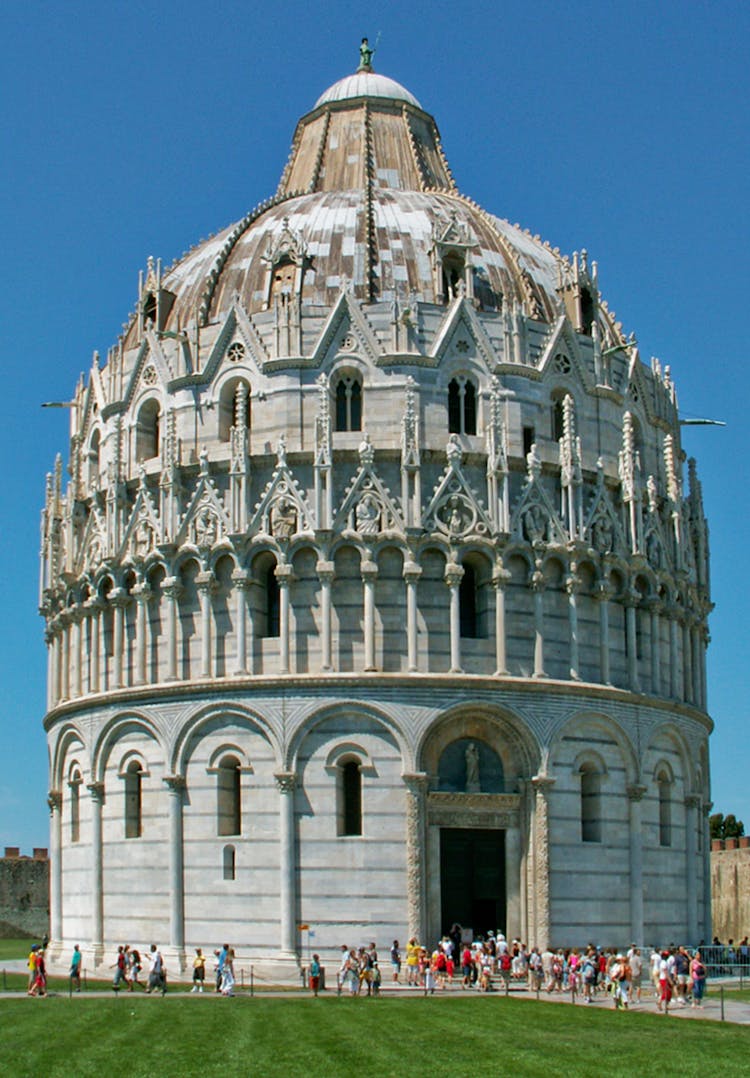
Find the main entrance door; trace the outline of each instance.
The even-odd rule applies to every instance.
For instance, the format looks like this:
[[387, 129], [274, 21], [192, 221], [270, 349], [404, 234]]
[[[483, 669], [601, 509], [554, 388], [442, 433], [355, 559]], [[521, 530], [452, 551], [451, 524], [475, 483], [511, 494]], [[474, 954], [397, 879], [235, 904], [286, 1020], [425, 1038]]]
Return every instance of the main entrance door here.
[[440, 828], [441, 929], [443, 933], [447, 933], [454, 923], [473, 930], [474, 934], [486, 935], [489, 930], [505, 932], [506, 915], [505, 860], [505, 831], [496, 829]]

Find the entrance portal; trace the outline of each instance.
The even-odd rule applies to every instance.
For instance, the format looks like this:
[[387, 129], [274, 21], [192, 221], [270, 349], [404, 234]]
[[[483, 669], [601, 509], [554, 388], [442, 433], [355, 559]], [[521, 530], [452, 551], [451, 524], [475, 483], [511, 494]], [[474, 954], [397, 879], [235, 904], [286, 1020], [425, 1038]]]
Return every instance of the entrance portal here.
[[473, 929], [474, 934], [486, 936], [488, 930], [505, 932], [506, 918], [505, 854], [505, 831], [497, 829], [440, 828], [441, 931], [446, 934], [454, 923]]

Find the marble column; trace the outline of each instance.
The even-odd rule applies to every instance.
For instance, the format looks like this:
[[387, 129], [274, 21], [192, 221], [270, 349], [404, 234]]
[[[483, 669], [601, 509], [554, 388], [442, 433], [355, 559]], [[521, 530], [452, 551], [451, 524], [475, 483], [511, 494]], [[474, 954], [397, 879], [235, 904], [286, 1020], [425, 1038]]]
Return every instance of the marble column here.
[[607, 685], [611, 684], [610, 658], [609, 621], [609, 602], [611, 595], [611, 587], [605, 583], [600, 583], [596, 594], [596, 598], [599, 604], [599, 634], [600, 656], [600, 677], [601, 683]]
[[136, 664], [134, 685], [143, 685], [147, 683], [148, 610], [148, 606], [153, 594], [147, 583], [140, 583], [133, 588], [132, 593], [137, 603], [136, 626]]
[[496, 665], [495, 676], [507, 675], [506, 600], [506, 588], [512, 574], [498, 567], [493, 574], [492, 583], [495, 593], [495, 615]]
[[103, 857], [102, 834], [102, 817], [104, 797], [104, 784], [95, 782], [87, 786], [91, 799], [91, 815], [92, 819], [91, 838], [91, 939], [94, 952], [94, 962], [97, 966], [103, 959]]
[[661, 604], [658, 599], [651, 599], [647, 605], [650, 612], [651, 665], [651, 688], [654, 695], [661, 695], [661, 627], [660, 618]]
[[642, 947], [644, 943], [643, 867], [642, 844], [642, 800], [647, 788], [639, 784], [631, 784], [626, 787], [629, 805], [629, 880], [630, 932], [631, 940]]
[[321, 560], [316, 563], [316, 570], [320, 584], [321, 592], [321, 671], [326, 672], [333, 670], [332, 659], [332, 585], [334, 578], [334, 563], [329, 561]]
[[200, 572], [196, 575], [195, 582], [199, 597], [201, 613], [201, 653], [200, 676], [204, 678], [210, 678], [212, 674], [212, 596], [215, 589], [216, 583], [213, 573], [209, 572]]
[[710, 850], [711, 846], [710, 835], [710, 823], [709, 818], [713, 808], [713, 802], [704, 802], [701, 809], [701, 821], [703, 829], [702, 835], [703, 839], [702, 845], [703, 891], [703, 921], [700, 935], [705, 939], [712, 939], [712, 909]]
[[245, 676], [248, 672], [248, 644], [247, 637], [248, 621], [247, 594], [251, 584], [248, 572], [241, 569], [235, 569], [232, 574], [232, 580], [235, 591], [236, 653], [235, 664], [233, 672], [234, 676]]
[[378, 568], [375, 562], [368, 560], [361, 561], [360, 570], [363, 586], [364, 671], [372, 672], [377, 670], [375, 647], [375, 583], [378, 573]]
[[296, 905], [297, 901], [296, 890], [295, 808], [295, 791], [297, 776], [295, 772], [279, 772], [274, 775], [279, 790], [280, 798], [280, 939], [281, 958], [297, 960]]
[[505, 829], [505, 867], [507, 920], [506, 929], [506, 935], [507, 939], [522, 938], [521, 898], [521, 834], [518, 826], [510, 826]]
[[686, 889], [686, 918], [688, 943], [692, 946], [696, 945], [700, 937], [698, 917], [698, 887], [699, 865], [696, 846], [698, 820], [698, 816], [701, 800], [699, 796], [691, 794], [685, 797], [686, 859], [685, 871]]
[[460, 584], [464, 574], [463, 567], [454, 562], [447, 562], [444, 577], [449, 589], [450, 599], [449, 613], [450, 635], [450, 673], [461, 673], [460, 618]]
[[680, 684], [680, 675], [678, 655], [678, 636], [679, 632], [678, 619], [678, 609], [675, 605], [671, 605], [669, 609], [670, 649], [670, 694], [673, 699], [681, 699]]
[[544, 666], [544, 599], [545, 581], [543, 573], [537, 568], [531, 575], [530, 584], [533, 593], [534, 611], [534, 641], [533, 674], [534, 679], [547, 677]]
[[56, 671], [55, 638], [51, 625], [46, 628], [44, 636], [45, 642], [47, 649], [47, 684], [46, 705], [48, 711], [52, 709], [56, 702], [55, 692], [56, 682]]
[[581, 586], [580, 578], [572, 571], [565, 581], [565, 586], [568, 597], [569, 630], [570, 646], [570, 656], [569, 675], [572, 680], [580, 680], [579, 630], [578, 625], [577, 595]]
[[[169, 860], [170, 882], [170, 945], [179, 952], [184, 952], [184, 853], [183, 830], [183, 808], [185, 781], [184, 776], [174, 775], [163, 778], [168, 790], [170, 829], [170, 847]], [[184, 961], [184, 954], [180, 954], [181, 966]]]
[[72, 696], [81, 697], [83, 690], [83, 622], [84, 616], [83, 609], [77, 605], [72, 614], [73, 651], [72, 664]]
[[640, 688], [638, 669], [637, 638], [637, 607], [638, 599], [636, 595], [628, 594], [624, 600], [626, 623], [628, 671], [628, 682], [631, 692], [638, 692]]
[[68, 614], [64, 613], [59, 618], [61, 642], [61, 659], [60, 700], [63, 701], [70, 699], [70, 642], [69, 631], [70, 619]]
[[279, 665], [281, 673], [290, 673], [290, 585], [293, 579], [293, 568], [289, 565], [283, 563], [276, 566], [275, 573], [279, 588]]
[[405, 561], [403, 569], [403, 574], [406, 584], [406, 624], [407, 646], [407, 663], [409, 672], [416, 672], [418, 668], [418, 613], [417, 592], [418, 582], [422, 574], [422, 569], [414, 561]]
[[533, 943], [541, 949], [548, 947], [551, 939], [550, 882], [550, 852], [549, 793], [556, 780], [546, 775], [537, 775], [530, 780], [535, 793], [534, 830], [534, 900], [536, 937]]
[[111, 687], [111, 666], [109, 659], [107, 648], [107, 611], [111, 609], [109, 605], [108, 600], [104, 599], [100, 610], [99, 621], [99, 683], [100, 691], [107, 691]]
[[698, 707], [702, 707], [703, 695], [700, 644], [700, 627], [697, 621], [693, 625], [691, 631], [692, 659], [693, 699], [694, 704]]
[[680, 619], [680, 641], [682, 648], [682, 699], [687, 703], [693, 703], [693, 653], [690, 638], [690, 617], [686, 612]]
[[406, 787], [406, 866], [408, 938], [414, 937], [421, 943], [425, 944], [427, 931], [426, 904], [426, 797], [429, 779], [426, 773], [416, 772], [401, 775]]
[[100, 692], [100, 649], [101, 601], [95, 597], [88, 600], [86, 605], [89, 611], [90, 625], [89, 685], [89, 692], [94, 693]]
[[178, 600], [183, 588], [177, 577], [166, 577], [162, 583], [161, 592], [165, 597], [167, 605], [167, 635], [166, 647], [167, 653], [167, 668], [166, 681], [173, 681], [179, 679], [178, 664], [178, 623], [179, 617]]
[[60, 790], [50, 790], [48, 797], [48, 804], [50, 812], [50, 861], [49, 865], [50, 877], [50, 938], [56, 945], [60, 944], [62, 937], [62, 807], [63, 798]]
[[125, 636], [125, 607], [129, 601], [129, 597], [124, 589], [118, 588], [111, 592], [109, 598], [113, 608], [113, 617], [114, 621], [113, 634], [112, 682], [111, 687], [115, 689], [122, 688], [124, 684], [124, 658]]

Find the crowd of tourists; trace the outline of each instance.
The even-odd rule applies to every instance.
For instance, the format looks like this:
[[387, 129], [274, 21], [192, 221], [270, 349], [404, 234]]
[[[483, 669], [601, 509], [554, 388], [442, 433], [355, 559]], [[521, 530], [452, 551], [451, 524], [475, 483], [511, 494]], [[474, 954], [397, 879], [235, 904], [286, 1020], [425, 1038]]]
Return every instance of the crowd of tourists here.
[[[389, 951], [390, 983], [433, 993], [452, 987], [483, 992], [510, 988], [512, 983], [537, 993], [572, 993], [590, 1004], [596, 999], [610, 999], [615, 1007], [627, 1010], [632, 1003], [654, 998], [658, 1010], [666, 1014], [671, 1007], [702, 1007], [708, 971], [700, 951], [673, 945], [644, 952], [634, 944], [625, 951], [588, 946], [578, 949], [527, 948], [520, 940], [507, 940], [500, 931], [467, 942], [457, 924], [430, 951], [412, 937], [403, 949], [395, 939]], [[134, 946], [119, 945], [113, 968], [113, 989], [166, 994], [167, 971], [162, 953], [154, 943], [143, 956]], [[354, 948], [342, 945], [337, 977], [337, 991], [354, 995], [378, 996], [383, 980], [376, 944]], [[210, 981], [207, 972], [209, 957], [198, 947], [192, 959], [192, 993], [203, 993], [205, 988], [225, 996], [235, 995], [235, 951], [229, 944], [213, 951]], [[45, 956], [47, 938], [41, 944], [32, 946], [28, 959], [28, 995], [45, 996], [47, 991]], [[81, 951], [77, 944], [72, 953], [69, 974], [72, 991], [81, 992]], [[314, 954], [307, 969], [310, 990], [317, 996], [322, 974], [319, 955]]]
[[[489, 932], [486, 938], [468, 942], [462, 939], [459, 926], [455, 926], [431, 952], [412, 937], [402, 951], [398, 940], [394, 940], [390, 952], [391, 982], [422, 990], [429, 994], [460, 984], [462, 989], [489, 992], [499, 986], [515, 983], [536, 992], [579, 994], [588, 1004], [598, 997], [610, 998], [616, 1008], [628, 1009], [632, 1001], [641, 1003], [644, 991], [652, 992], [659, 1010], [667, 1014], [671, 1005], [701, 1007], [708, 973], [699, 951], [691, 952], [684, 946], [650, 950], [646, 960], [635, 943], [626, 952], [590, 946], [570, 949], [528, 948], [518, 940], [507, 941], [502, 933]], [[337, 980], [339, 991], [347, 991], [352, 995], [378, 995], [382, 979], [375, 942], [368, 946], [351, 949], [342, 944]]]

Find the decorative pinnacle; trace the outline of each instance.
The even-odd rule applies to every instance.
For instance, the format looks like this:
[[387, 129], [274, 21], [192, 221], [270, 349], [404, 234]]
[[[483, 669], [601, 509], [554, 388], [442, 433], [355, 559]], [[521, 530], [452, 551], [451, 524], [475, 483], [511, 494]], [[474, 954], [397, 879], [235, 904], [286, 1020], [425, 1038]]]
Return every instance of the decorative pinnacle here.
[[368, 37], [363, 37], [360, 46], [360, 61], [357, 72], [372, 72], [372, 57], [376, 49], [369, 47]]

